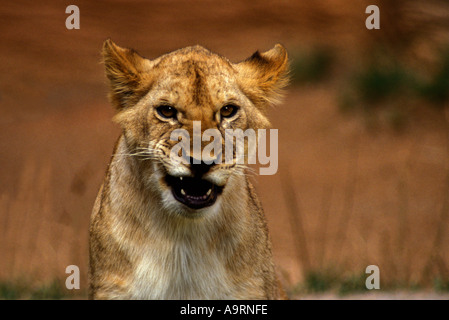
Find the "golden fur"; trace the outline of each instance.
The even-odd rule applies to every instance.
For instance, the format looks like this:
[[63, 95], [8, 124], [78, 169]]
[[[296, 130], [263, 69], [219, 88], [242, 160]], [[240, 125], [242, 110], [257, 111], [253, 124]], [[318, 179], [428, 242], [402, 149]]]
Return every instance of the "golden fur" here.
[[[193, 166], [173, 164], [167, 153], [176, 142], [169, 139], [173, 129], [185, 129], [192, 133], [192, 121], [201, 121], [201, 131], [211, 128], [218, 129], [223, 135], [226, 128], [255, 129], [268, 128], [270, 124], [266, 116], [267, 106], [277, 102], [285, 85], [288, 60], [286, 50], [280, 44], [265, 53], [257, 52], [246, 60], [236, 64], [200, 46], [184, 48], [151, 60], [142, 57], [132, 50], [122, 48], [107, 39], [102, 50], [107, 76], [110, 82], [110, 100], [117, 110], [114, 120], [124, 130], [117, 143], [102, 186], [95, 203], [91, 219], [90, 240], [89, 297], [96, 299], [280, 299], [286, 297], [276, 277], [266, 223], [263, 211], [255, 193], [245, 174], [245, 166], [222, 164], [212, 165], [202, 178], [222, 189], [213, 205], [197, 209], [193, 209], [176, 200], [165, 179], [167, 175], [179, 178], [192, 176]], [[229, 103], [239, 106], [237, 115], [231, 119], [219, 119], [220, 108]], [[156, 112], [156, 106], [169, 105], [177, 108], [176, 118], [164, 118]]]

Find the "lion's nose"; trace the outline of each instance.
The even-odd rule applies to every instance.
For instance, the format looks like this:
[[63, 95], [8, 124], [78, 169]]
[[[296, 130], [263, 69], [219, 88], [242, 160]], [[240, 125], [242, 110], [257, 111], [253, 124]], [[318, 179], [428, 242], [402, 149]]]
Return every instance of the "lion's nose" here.
[[216, 164], [215, 161], [209, 161], [205, 162], [202, 160], [197, 159], [192, 157], [189, 157], [189, 161], [191, 170], [194, 176], [196, 176], [200, 177], [207, 173], [212, 167]]

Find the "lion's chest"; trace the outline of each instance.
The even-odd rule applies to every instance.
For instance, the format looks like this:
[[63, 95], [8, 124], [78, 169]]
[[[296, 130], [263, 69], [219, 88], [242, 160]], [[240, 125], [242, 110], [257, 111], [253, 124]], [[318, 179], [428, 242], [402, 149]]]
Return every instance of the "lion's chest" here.
[[202, 246], [197, 244], [181, 243], [173, 246], [171, 245], [156, 249], [142, 250], [136, 263], [133, 275], [132, 296], [137, 299], [233, 299], [233, 290], [225, 265], [225, 261], [215, 252], [209, 252]]

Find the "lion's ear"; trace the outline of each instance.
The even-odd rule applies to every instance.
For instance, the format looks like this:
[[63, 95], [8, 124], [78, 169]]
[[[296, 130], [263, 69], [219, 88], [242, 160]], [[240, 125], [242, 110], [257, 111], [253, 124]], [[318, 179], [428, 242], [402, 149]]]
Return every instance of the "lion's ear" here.
[[276, 44], [275, 47], [268, 51], [262, 53], [256, 52], [249, 58], [235, 65], [238, 71], [242, 88], [245, 92], [256, 104], [260, 104], [264, 106], [277, 103], [282, 96], [282, 89], [289, 83], [288, 74], [288, 55], [286, 50], [281, 44]]
[[141, 56], [131, 49], [122, 48], [116, 45], [112, 40], [109, 39], [104, 42], [102, 52], [103, 60], [105, 67], [106, 75], [110, 82], [110, 99], [113, 105], [119, 110], [129, 107], [137, 103], [144, 93], [148, 91], [148, 88], [151, 83], [150, 70], [152, 66], [151, 61]]

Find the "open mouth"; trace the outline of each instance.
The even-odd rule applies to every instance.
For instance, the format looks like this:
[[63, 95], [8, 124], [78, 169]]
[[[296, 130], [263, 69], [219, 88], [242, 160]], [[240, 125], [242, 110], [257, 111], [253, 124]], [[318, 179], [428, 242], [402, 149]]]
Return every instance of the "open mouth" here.
[[167, 183], [172, 189], [172, 193], [176, 200], [193, 209], [199, 209], [210, 206], [214, 204], [218, 196], [222, 191], [223, 187], [216, 186], [212, 183], [200, 178], [194, 177], [177, 177], [166, 175], [165, 179]]

